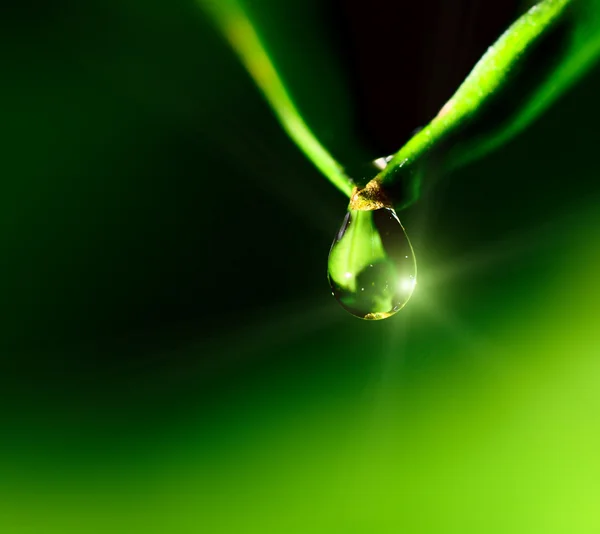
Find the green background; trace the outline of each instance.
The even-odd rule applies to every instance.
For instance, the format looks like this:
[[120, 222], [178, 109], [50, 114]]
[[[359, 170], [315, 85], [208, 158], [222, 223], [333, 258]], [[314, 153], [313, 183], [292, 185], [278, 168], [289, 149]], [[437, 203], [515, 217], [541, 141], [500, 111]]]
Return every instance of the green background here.
[[[0, 532], [10, 534], [141, 532], [174, 533], [591, 533], [600, 531], [600, 331], [598, 327], [600, 240], [598, 137], [600, 70], [591, 72], [530, 129], [491, 156], [447, 177], [432, 176], [422, 200], [400, 216], [415, 246], [420, 281], [409, 305], [392, 319], [376, 323], [360, 321], [343, 311], [331, 297], [325, 270], [330, 241], [342, 220], [347, 201], [306, 161], [286, 137], [232, 53], [192, 1], [20, 3], [2, 10], [2, 157], [0, 161]], [[351, 167], [376, 155], [356, 130], [347, 76], [314, 3], [272, 3], [254, 4], [256, 17], [297, 103], [322, 142]], [[316, 38], [305, 44], [302, 25], [283, 26], [288, 18], [310, 24]]]

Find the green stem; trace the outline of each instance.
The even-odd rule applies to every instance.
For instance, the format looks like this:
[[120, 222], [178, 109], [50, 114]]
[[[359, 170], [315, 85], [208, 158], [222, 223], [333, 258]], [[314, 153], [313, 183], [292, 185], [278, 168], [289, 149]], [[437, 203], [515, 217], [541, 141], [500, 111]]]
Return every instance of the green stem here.
[[[438, 172], [448, 172], [483, 156], [497, 148], [524, 129], [550, 105], [592, 65], [600, 53], [600, 0], [541, 0], [511, 26], [483, 56], [466, 79], [434, 119], [397, 152], [386, 168], [371, 181], [372, 186], [357, 191], [351, 199], [357, 207], [376, 201], [390, 203], [401, 210], [418, 199], [421, 181], [424, 176]], [[277, 72], [256, 30], [238, 0], [198, 0], [226, 37], [263, 93], [287, 133], [321, 172], [341, 191], [348, 196], [352, 194], [353, 184], [340, 165], [320, 143], [304, 121]]]
[[[418, 198], [421, 177], [431, 171], [431, 166], [447, 171], [479, 158], [496, 148], [523, 129], [549, 105], [574, 78], [563, 75], [577, 63], [577, 69], [589, 65], [597, 53], [597, 42], [593, 50], [575, 50], [567, 57], [551, 58], [549, 72], [540, 73], [526, 67], [531, 61], [532, 50], [536, 50], [543, 37], [549, 35], [563, 18], [570, 4], [576, 4], [575, 0], [544, 0], [532, 8], [514, 23], [482, 57], [462, 84], [433, 120], [396, 153], [386, 168], [374, 179], [390, 193], [396, 205], [401, 208], [409, 205]], [[481, 133], [476, 131], [487, 118], [484, 113], [495, 107], [506, 111], [503, 123], [493, 131]], [[519, 97], [523, 100], [520, 107], [514, 103]], [[526, 83], [528, 92], [523, 88]]]
[[354, 185], [341, 166], [321, 144], [305, 122], [290, 96], [256, 30], [240, 4], [235, 0], [198, 0], [220, 29], [267, 100], [288, 135], [330, 182], [347, 196], [350, 197]]

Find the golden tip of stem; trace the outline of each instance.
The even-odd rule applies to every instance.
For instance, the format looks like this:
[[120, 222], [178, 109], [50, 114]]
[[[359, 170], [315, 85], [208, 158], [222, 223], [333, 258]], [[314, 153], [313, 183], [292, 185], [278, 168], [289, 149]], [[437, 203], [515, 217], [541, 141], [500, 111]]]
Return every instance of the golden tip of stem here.
[[372, 179], [365, 187], [360, 189], [356, 187], [353, 189], [349, 205], [349, 210], [362, 211], [371, 211], [379, 209], [392, 207], [392, 203], [387, 196], [380, 182], [376, 179]]

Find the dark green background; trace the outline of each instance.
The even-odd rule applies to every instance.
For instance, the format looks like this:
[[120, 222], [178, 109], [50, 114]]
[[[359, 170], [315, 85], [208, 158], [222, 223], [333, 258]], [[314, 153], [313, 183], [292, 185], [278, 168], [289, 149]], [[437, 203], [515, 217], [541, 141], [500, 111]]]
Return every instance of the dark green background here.
[[[120, 2], [29, 2], [1, 8], [2, 140], [0, 211], [0, 531], [7, 534], [88, 532], [335, 533], [589, 533], [600, 529], [597, 505], [600, 493], [600, 334], [598, 327], [600, 210], [598, 141], [600, 70], [592, 72], [531, 128], [490, 157], [450, 176], [432, 177], [423, 200], [401, 215], [417, 254], [420, 282], [408, 307], [392, 319], [378, 323], [360, 321], [344, 312], [331, 297], [325, 273], [327, 253], [348, 202], [291, 145], [241, 66], [194, 3], [127, 0]], [[254, 14], [291, 90], [319, 138], [352, 170], [378, 153], [377, 142], [360, 130], [349, 59], [316, 3], [276, 3], [253, 4]], [[388, 105], [397, 109], [414, 105], [399, 98]]]

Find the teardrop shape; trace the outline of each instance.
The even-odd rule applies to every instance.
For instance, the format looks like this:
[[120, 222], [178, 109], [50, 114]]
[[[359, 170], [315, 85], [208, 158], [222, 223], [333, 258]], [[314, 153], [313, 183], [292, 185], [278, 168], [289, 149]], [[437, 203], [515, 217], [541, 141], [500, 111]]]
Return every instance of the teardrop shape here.
[[345, 310], [358, 317], [369, 320], [386, 319], [398, 311], [408, 302], [416, 284], [416, 263], [413, 250], [407, 235], [393, 208], [382, 208], [368, 211], [349, 210], [331, 247], [328, 263], [328, 278], [334, 296]]

